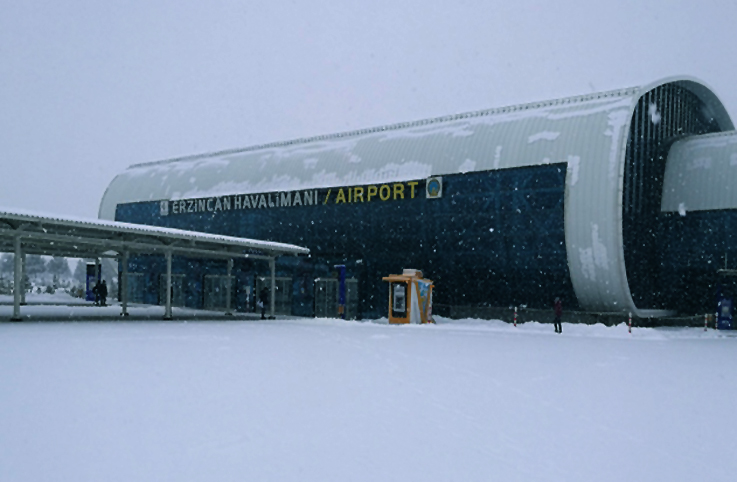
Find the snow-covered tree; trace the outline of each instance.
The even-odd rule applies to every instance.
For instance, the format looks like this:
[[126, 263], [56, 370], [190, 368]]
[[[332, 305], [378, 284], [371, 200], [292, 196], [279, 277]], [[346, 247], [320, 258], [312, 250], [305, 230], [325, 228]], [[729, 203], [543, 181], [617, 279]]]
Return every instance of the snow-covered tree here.
[[0, 256], [0, 274], [12, 275], [14, 271], [14, 254], [10, 253], [5, 253]]
[[80, 259], [75, 267], [74, 272], [72, 277], [75, 282], [80, 285], [84, 286], [86, 283], [86, 268], [88, 260]]
[[56, 276], [59, 280], [71, 278], [72, 274], [68, 264], [67, 259], [62, 257], [55, 256], [50, 259], [46, 265], [46, 269], [49, 274], [53, 276]]
[[32, 279], [41, 277], [45, 274], [46, 268], [46, 263], [42, 256], [38, 255], [27, 255], [26, 257], [25, 272], [27, 273], [28, 277]]

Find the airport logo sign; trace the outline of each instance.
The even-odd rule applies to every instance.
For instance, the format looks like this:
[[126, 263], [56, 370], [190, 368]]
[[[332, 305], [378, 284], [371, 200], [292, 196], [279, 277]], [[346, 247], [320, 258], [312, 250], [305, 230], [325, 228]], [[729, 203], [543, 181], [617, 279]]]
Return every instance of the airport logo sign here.
[[435, 176], [427, 179], [426, 184], [426, 197], [429, 199], [437, 198], [441, 198], [443, 189], [442, 178], [441, 176]]

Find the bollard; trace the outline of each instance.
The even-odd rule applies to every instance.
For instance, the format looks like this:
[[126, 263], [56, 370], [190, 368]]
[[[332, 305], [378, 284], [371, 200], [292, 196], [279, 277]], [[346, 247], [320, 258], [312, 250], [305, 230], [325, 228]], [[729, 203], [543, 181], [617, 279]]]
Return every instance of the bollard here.
[[705, 314], [704, 317], [704, 330], [706, 333], [707, 329], [708, 319], [708, 314]]
[[518, 326], [517, 325], [517, 308], [515, 305], [514, 310], [514, 327]]
[[628, 331], [631, 335], [632, 321], [632, 315], [630, 311], [629, 315], [628, 326]]

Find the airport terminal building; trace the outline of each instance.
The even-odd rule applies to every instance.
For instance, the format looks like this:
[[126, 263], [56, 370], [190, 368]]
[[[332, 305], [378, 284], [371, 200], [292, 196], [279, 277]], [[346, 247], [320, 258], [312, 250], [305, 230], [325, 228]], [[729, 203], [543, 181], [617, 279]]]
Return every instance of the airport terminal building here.
[[[381, 277], [410, 268], [421, 269], [436, 284], [434, 303], [442, 307], [527, 305], [547, 309], [558, 295], [569, 309], [602, 313], [631, 312], [638, 317], [711, 312], [719, 279], [737, 259], [737, 242], [730, 227], [737, 226], [737, 191], [731, 187], [737, 176], [737, 134], [729, 115], [715, 94], [698, 79], [672, 78], [641, 87], [481, 111], [130, 166], [110, 183], [101, 203], [99, 218], [295, 244], [311, 249], [309, 257], [285, 257], [277, 259], [277, 313], [305, 316], [334, 316], [335, 265], [345, 265], [349, 282], [348, 317], [367, 318], [386, 316], [387, 288]], [[212, 307], [212, 297], [227, 280], [222, 262], [176, 258], [173, 265], [177, 304], [195, 307]], [[264, 263], [243, 258], [234, 264], [234, 303], [238, 310], [250, 311], [268, 269]], [[132, 298], [156, 304], [164, 261], [154, 256], [140, 256], [130, 260], [129, 272], [140, 280], [132, 285]]]

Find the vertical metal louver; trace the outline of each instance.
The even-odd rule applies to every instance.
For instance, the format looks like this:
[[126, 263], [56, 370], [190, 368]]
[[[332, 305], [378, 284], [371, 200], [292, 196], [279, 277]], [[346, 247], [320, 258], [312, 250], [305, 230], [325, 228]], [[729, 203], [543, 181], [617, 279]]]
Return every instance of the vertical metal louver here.
[[634, 111], [627, 145], [623, 192], [623, 219], [622, 224], [625, 261], [629, 286], [635, 305], [639, 308], [663, 308], [661, 270], [661, 258], [657, 243], [661, 231], [660, 220], [660, 208], [666, 159], [669, 149], [674, 142], [686, 136], [717, 132], [720, 128], [714, 119], [707, 118], [703, 102], [694, 94], [681, 86], [671, 83], [655, 88], [641, 97]]

